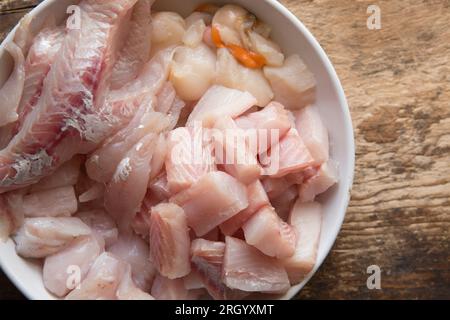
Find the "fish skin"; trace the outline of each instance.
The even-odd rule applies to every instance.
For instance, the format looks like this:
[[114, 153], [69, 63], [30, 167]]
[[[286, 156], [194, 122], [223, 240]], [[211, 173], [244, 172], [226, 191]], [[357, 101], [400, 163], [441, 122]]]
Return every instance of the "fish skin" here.
[[62, 44], [60, 52], [55, 59], [51, 69], [44, 81], [41, 98], [26, 119], [22, 128], [5, 149], [0, 151], [0, 193], [29, 185], [50, 174], [61, 164], [69, 160], [76, 154], [86, 152], [96, 146], [110, 133], [112, 125], [104, 118], [102, 111], [106, 89], [112, 62], [111, 54], [120, 19], [137, 0], [121, 0], [107, 3], [101, 1], [82, 1], [79, 5], [81, 16], [81, 28], [69, 30]]

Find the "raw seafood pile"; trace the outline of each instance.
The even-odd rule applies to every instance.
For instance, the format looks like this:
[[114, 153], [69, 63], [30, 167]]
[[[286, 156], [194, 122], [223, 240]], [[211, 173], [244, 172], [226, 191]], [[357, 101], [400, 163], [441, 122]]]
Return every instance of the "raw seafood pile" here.
[[285, 57], [279, 46], [270, 39], [270, 27], [240, 6], [203, 5], [185, 19], [175, 12], [155, 12], [151, 10], [153, 0], [120, 0], [116, 1], [84, 0], [79, 3], [81, 23], [78, 28], [46, 24], [32, 37], [28, 31], [29, 19], [23, 19], [13, 40], [4, 47], [14, 61], [14, 69], [0, 91], [0, 239], [13, 237], [19, 256], [42, 260], [44, 286], [55, 296], [68, 299], [195, 299], [209, 297], [216, 299], [242, 299], [253, 293], [284, 293], [302, 280], [315, 266], [322, 221], [322, 206], [315, 198], [337, 183], [337, 165], [329, 156], [328, 134], [315, 105], [315, 78], [298, 55]]

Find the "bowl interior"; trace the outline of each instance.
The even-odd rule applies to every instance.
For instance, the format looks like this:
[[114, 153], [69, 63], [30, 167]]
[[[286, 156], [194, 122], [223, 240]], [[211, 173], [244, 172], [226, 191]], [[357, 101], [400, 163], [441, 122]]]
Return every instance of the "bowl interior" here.
[[[349, 194], [353, 180], [354, 164], [354, 142], [352, 125], [350, 115], [344, 94], [338, 78], [328, 58], [318, 43], [305, 27], [285, 8], [275, 0], [234, 0], [222, 1], [209, 0], [205, 2], [222, 4], [227, 3], [233, 3], [241, 5], [269, 24], [273, 28], [272, 37], [282, 48], [286, 55], [298, 53], [315, 75], [317, 79], [317, 104], [323, 120], [330, 133], [331, 157], [339, 163], [340, 183], [319, 198], [324, 207], [324, 216], [317, 263], [312, 273], [300, 284], [293, 287], [284, 295], [270, 298], [290, 299], [304, 286], [320, 266], [329, 252], [337, 236], [344, 218], [349, 199]], [[22, 292], [30, 299], [55, 299], [45, 289], [42, 283], [41, 268], [40, 264], [32, 261], [22, 259], [16, 255], [13, 242], [9, 240], [6, 244], [0, 244], [0, 264], [5, 272]], [[32, 24], [36, 29], [48, 15], [55, 15], [57, 19], [64, 19], [67, 6], [76, 2], [72, 0], [46, 0], [30, 13], [37, 19]], [[206, 0], [157, 0], [154, 9], [175, 11], [186, 16]], [[8, 55], [3, 53], [0, 47], [0, 85], [6, 80], [12, 68], [12, 61]], [[14, 30], [5, 41], [11, 41]]]

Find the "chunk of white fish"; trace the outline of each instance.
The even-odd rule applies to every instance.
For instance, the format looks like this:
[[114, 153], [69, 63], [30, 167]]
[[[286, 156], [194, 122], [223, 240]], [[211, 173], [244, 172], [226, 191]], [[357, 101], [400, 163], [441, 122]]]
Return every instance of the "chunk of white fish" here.
[[194, 108], [188, 119], [187, 126], [193, 126], [197, 123], [199, 123], [205, 127], [211, 128], [218, 119], [224, 116], [230, 116], [231, 118], [235, 118], [246, 112], [249, 109], [257, 103], [257, 100], [250, 93], [228, 88], [221, 86], [213, 85], [215, 86], [210, 87]]
[[95, 233], [102, 238], [105, 242], [106, 247], [113, 245], [118, 239], [118, 230], [116, 225], [114, 221], [111, 216], [106, 213], [103, 209], [92, 210], [79, 212], [75, 215], [91, 228], [92, 232]]
[[292, 285], [300, 283], [308, 273], [312, 271], [316, 263], [317, 257], [317, 252], [320, 239], [322, 220], [322, 208], [321, 204], [314, 202], [303, 203], [297, 200], [289, 216], [289, 223], [291, 224], [298, 234], [295, 252], [293, 256], [282, 261], [282, 263], [288, 273]]
[[120, 284], [126, 270], [127, 264], [110, 253], [105, 252], [98, 256], [85, 278], [77, 287], [66, 296], [66, 300], [117, 300], [116, 291]]
[[78, 204], [74, 188], [73, 186], [65, 186], [67, 187], [62, 187], [35, 192], [24, 196], [21, 210], [26, 217], [47, 217], [70, 216], [77, 212]]
[[59, 251], [68, 245], [75, 239], [81, 236], [91, 235], [91, 229], [78, 218], [70, 217], [45, 217], [43, 218], [25, 218], [24, 223], [13, 237], [16, 244], [16, 251], [20, 256], [28, 258], [42, 258], [55, 253]]
[[78, 285], [85, 277], [96, 259], [104, 251], [104, 243], [103, 239], [90, 235], [74, 240], [69, 246], [58, 252], [45, 258], [43, 269], [43, 278], [44, 286], [52, 293], [59, 297], [63, 297]]
[[265, 255], [257, 249], [249, 245], [243, 241], [232, 237], [226, 237], [226, 243], [223, 270], [223, 282], [230, 288], [250, 292], [283, 293], [287, 291], [290, 287], [288, 276], [285, 270], [276, 259], [269, 257]]
[[298, 110], [312, 103], [314, 103], [316, 94], [316, 80], [314, 75], [308, 68], [301, 58], [297, 55], [292, 55], [286, 59], [282, 67], [265, 67], [264, 70], [265, 77], [269, 80], [274, 93], [274, 99], [282, 104], [287, 108], [293, 110]]
[[154, 300], [154, 298], [149, 294], [145, 292], [136, 286], [132, 278], [131, 267], [128, 265], [121, 281], [118, 287], [116, 294], [118, 300]]
[[191, 270], [189, 248], [190, 250], [190, 242], [186, 216], [182, 208], [174, 204], [168, 203], [162, 203], [152, 208], [150, 223], [150, 234], [149, 238], [150, 248], [150, 259], [161, 275], [171, 279], [181, 278], [189, 274]]
[[223, 172], [218, 171], [206, 174], [198, 181], [188, 189], [171, 198], [170, 201], [179, 205], [184, 209], [187, 217], [188, 225], [195, 231], [196, 235], [200, 237], [206, 234], [247, 207], [249, 203], [245, 186], [233, 177]]

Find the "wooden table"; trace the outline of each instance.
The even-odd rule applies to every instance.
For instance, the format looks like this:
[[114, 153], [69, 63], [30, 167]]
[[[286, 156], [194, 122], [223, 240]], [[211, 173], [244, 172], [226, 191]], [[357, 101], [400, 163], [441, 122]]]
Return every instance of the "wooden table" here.
[[[341, 232], [331, 253], [320, 270], [297, 297], [301, 299], [450, 299], [450, 0], [385, 0], [381, 1], [327, 0], [282, 0], [281, 2], [296, 14], [316, 37], [331, 59], [343, 84], [351, 109], [357, 144], [357, 165], [351, 203]], [[0, 38], [4, 37], [23, 14], [39, 1], [3, 0], [0, 4]], [[367, 8], [371, 3], [380, 6], [382, 23], [380, 30], [369, 30], [366, 25]], [[371, 264], [381, 267], [381, 290], [369, 290], [366, 285], [367, 269]], [[0, 274], [0, 299], [23, 297], [4, 276]]]

